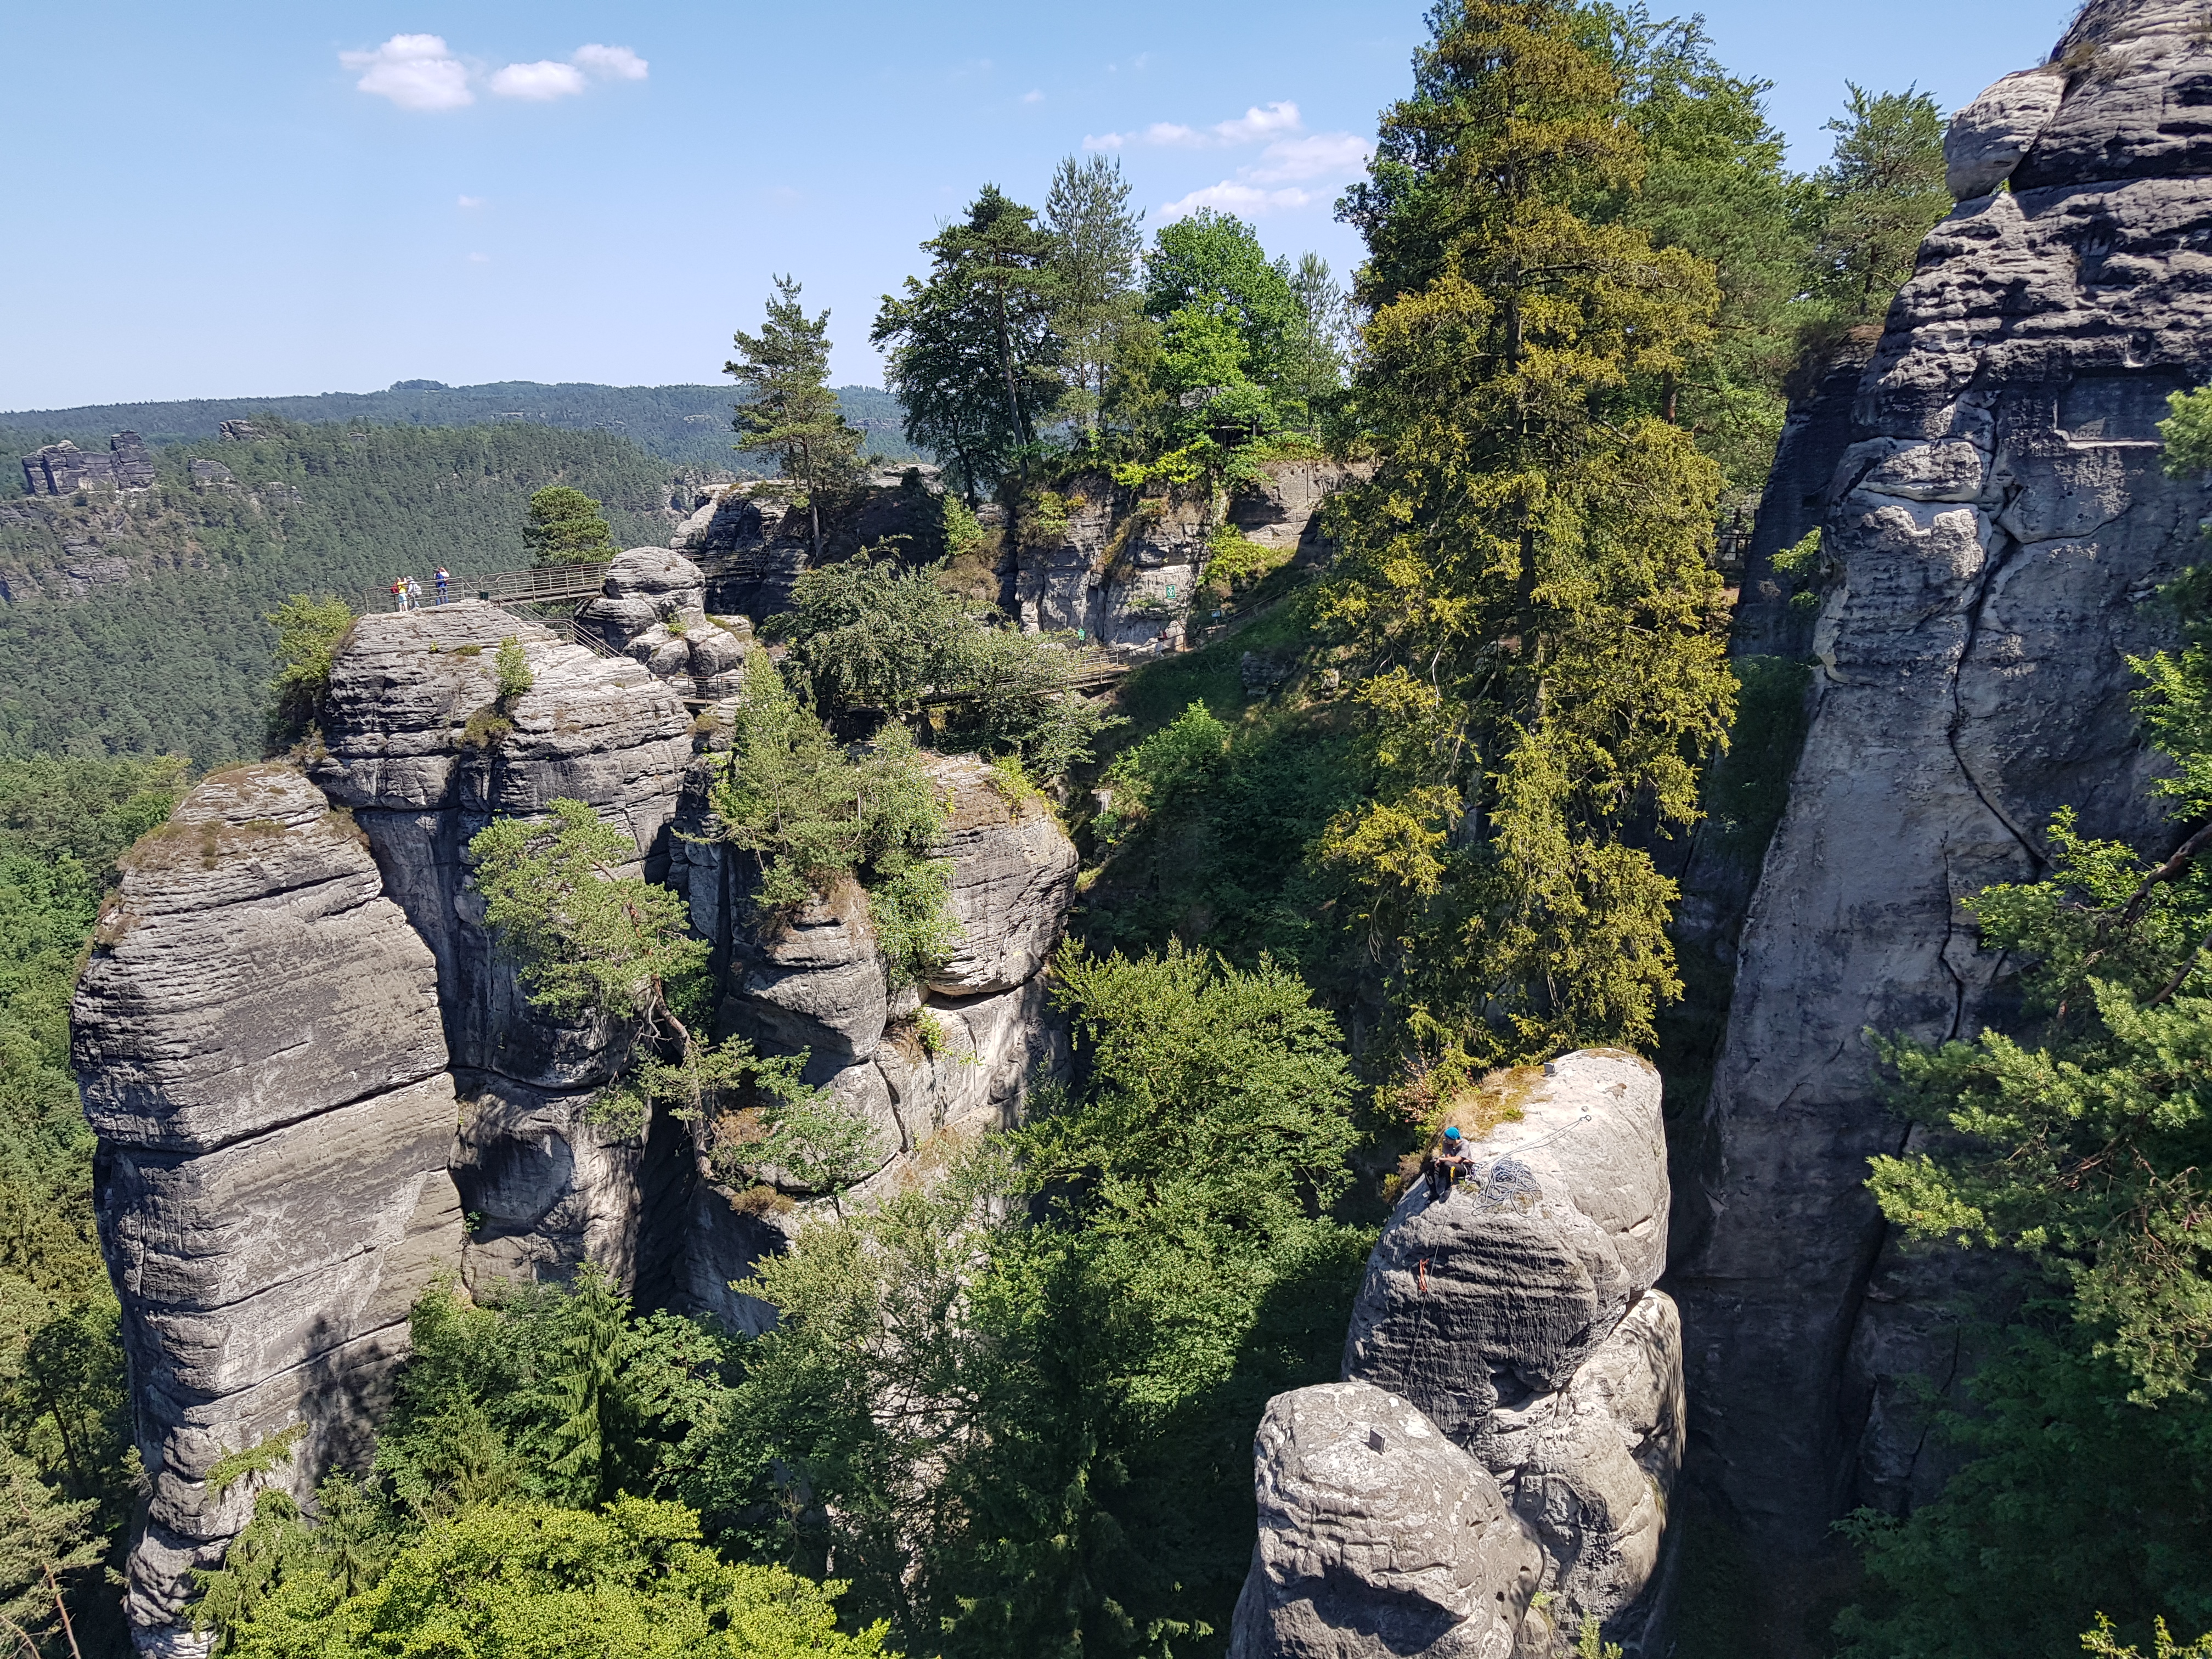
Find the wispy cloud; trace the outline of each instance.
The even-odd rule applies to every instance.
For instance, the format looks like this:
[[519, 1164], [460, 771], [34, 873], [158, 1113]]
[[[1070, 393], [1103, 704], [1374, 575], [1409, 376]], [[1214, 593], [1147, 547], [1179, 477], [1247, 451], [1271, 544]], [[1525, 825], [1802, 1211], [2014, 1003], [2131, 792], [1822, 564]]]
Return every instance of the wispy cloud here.
[[1278, 184], [1320, 179], [1348, 179], [1364, 170], [1373, 147], [1369, 140], [1350, 132], [1308, 135], [1279, 140], [1265, 147], [1257, 164], [1242, 174], [1255, 183]]
[[583, 71], [571, 64], [544, 60], [526, 64], [511, 64], [493, 73], [489, 82], [489, 91], [499, 96], [545, 101], [584, 93], [587, 84]]
[[1045, 94], [1040, 90], [1032, 90], [1023, 94], [1020, 101], [1025, 104], [1037, 104], [1045, 100]]
[[1134, 144], [1182, 148], [1210, 148], [1230, 147], [1248, 143], [1277, 133], [1297, 132], [1302, 125], [1300, 112], [1295, 102], [1274, 101], [1263, 107], [1252, 106], [1242, 116], [1200, 128], [1171, 122], [1157, 122], [1138, 132], [1112, 132], [1085, 137], [1084, 147], [1091, 149], [1118, 149]]
[[649, 64], [630, 48], [592, 43], [580, 47], [565, 61], [550, 59], [509, 64], [485, 76], [450, 51], [443, 37], [429, 34], [398, 34], [373, 50], [341, 52], [340, 62], [347, 70], [360, 71], [356, 89], [411, 111], [442, 111], [475, 103], [474, 84], [480, 81], [496, 97], [547, 102], [584, 93], [592, 81], [641, 81], [648, 78]]
[[386, 98], [402, 109], [439, 112], [474, 103], [465, 66], [449, 53], [444, 38], [430, 34], [396, 34], [372, 51], [341, 52], [340, 62], [347, 69], [364, 71], [356, 84], [363, 94]]
[[648, 78], [648, 63], [629, 47], [586, 43], [572, 54], [570, 61], [587, 73], [599, 79], [641, 81]]
[[1232, 180], [1225, 180], [1190, 193], [1159, 209], [1163, 221], [1174, 221], [1206, 207], [1254, 218], [1274, 210], [1303, 207], [1327, 196], [1292, 187], [1268, 190]]
[[472, 210], [485, 206], [487, 198], [463, 194], [457, 198], [457, 206], [464, 210]]

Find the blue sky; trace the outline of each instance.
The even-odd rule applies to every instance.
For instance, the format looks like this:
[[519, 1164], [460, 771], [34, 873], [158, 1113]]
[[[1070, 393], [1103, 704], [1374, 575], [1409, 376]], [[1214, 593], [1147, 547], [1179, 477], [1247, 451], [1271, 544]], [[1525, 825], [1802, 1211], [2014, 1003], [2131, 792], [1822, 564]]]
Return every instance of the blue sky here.
[[[1121, 0], [1121, 3], [795, 4], [406, 0], [406, 4], [118, 0], [69, 10], [0, 0], [12, 64], [0, 120], [16, 198], [0, 287], [12, 344], [0, 362], [0, 410], [146, 398], [370, 390], [407, 377], [659, 383], [718, 379], [732, 325], [755, 326], [773, 272], [798, 275], [810, 305], [831, 307], [840, 380], [879, 378], [865, 337], [879, 295], [920, 264], [915, 247], [987, 179], [1034, 204], [1060, 156], [1104, 146], [1120, 155], [1153, 225], [1183, 204], [1208, 200], [1246, 210], [1273, 252], [1319, 249], [1340, 271], [1357, 259], [1357, 241], [1329, 216], [1383, 105], [1404, 91], [1426, 0]], [[1916, 82], [1948, 108], [2048, 52], [2075, 0], [1709, 0], [1707, 23], [1730, 68], [1776, 82], [1770, 105], [1801, 167], [1818, 162], [1847, 79], [1887, 90]]]

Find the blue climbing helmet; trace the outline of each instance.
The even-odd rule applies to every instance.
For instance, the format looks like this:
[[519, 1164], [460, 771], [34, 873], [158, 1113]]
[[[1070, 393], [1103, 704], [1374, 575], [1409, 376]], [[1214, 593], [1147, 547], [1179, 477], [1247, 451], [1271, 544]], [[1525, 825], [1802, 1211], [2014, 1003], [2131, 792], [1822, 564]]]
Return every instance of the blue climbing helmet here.
[[1448, 1144], [1455, 1145], [1462, 1139], [1461, 1130], [1455, 1126], [1450, 1126], [1444, 1130], [1443, 1138]]

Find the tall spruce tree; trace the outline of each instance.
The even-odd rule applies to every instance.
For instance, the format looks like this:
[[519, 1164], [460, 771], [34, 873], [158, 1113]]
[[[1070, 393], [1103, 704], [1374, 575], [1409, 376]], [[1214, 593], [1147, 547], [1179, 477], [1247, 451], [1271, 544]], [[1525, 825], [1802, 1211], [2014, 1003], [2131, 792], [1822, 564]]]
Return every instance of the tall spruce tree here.
[[908, 410], [905, 428], [910, 441], [951, 456], [972, 501], [979, 486], [995, 482], [1036, 439], [1038, 427], [1054, 410], [1064, 388], [1057, 373], [1060, 344], [1051, 325], [1058, 289], [1052, 266], [1057, 240], [1037, 225], [1036, 213], [988, 184], [962, 218], [922, 245], [933, 260], [928, 280], [908, 278], [902, 296], [884, 295], [872, 336], [874, 344], [890, 347], [885, 381]]
[[1135, 267], [1142, 242], [1141, 212], [1127, 206], [1133, 187], [1122, 176], [1118, 159], [1097, 155], [1085, 161], [1065, 157], [1055, 172], [1044, 210], [1043, 225], [1056, 240], [1049, 267], [1054, 281], [1052, 330], [1061, 343], [1061, 369], [1072, 392], [1063, 406], [1086, 434], [1095, 434], [1106, 390], [1106, 380], [1121, 339], [1136, 312]]
[[1649, 1042], [1656, 1006], [1680, 991], [1665, 931], [1675, 890], [1630, 833], [1632, 820], [1665, 830], [1696, 817], [1696, 757], [1725, 732], [1734, 688], [1723, 660], [1721, 582], [1707, 560], [1720, 472], [1659, 410], [1666, 382], [1709, 344], [1719, 299], [1710, 265], [1627, 223], [1584, 217], [1587, 204], [1637, 187], [1644, 162], [1616, 65], [1587, 44], [1587, 16], [1565, 0], [1477, 0], [1438, 14], [1437, 36], [1418, 61], [1416, 95], [1387, 112], [1371, 178], [1346, 204], [1373, 251], [1360, 283], [1374, 313], [1352, 400], [1383, 456], [1376, 477], [1332, 508], [1341, 554], [1322, 596], [1322, 617], [1345, 644], [1371, 726], [1372, 798], [1332, 823], [1320, 851], [1346, 881], [1409, 1041], [1429, 1052], [1495, 1062], [1590, 1042]]
[[1814, 177], [1825, 197], [1815, 257], [1821, 290], [1845, 321], [1876, 319], [1913, 269], [1920, 241], [1952, 205], [1943, 159], [1944, 124], [1931, 96], [1916, 90], [1877, 94], [1849, 82], [1847, 115], [1825, 124], [1837, 137], [1833, 155]]
[[810, 320], [799, 301], [800, 284], [786, 276], [775, 279], [776, 296], [768, 302], [766, 321], [758, 337], [737, 330], [733, 337], [741, 360], [726, 363], [725, 370], [754, 394], [749, 402], [738, 404], [733, 425], [742, 440], [739, 449], [775, 454], [784, 475], [799, 484], [807, 503], [813, 556], [818, 561], [822, 551], [821, 503], [823, 495], [850, 484], [857, 476], [861, 434], [843, 419], [836, 394], [827, 386], [830, 347], [827, 334], [828, 310]]

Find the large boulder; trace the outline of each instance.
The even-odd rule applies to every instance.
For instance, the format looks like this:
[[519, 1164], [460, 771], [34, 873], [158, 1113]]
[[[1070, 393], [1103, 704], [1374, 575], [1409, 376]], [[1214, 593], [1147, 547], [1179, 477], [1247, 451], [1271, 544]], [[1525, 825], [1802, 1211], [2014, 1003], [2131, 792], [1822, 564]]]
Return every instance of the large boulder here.
[[1620, 1051], [1580, 1051], [1550, 1063], [1519, 1103], [1520, 1118], [1501, 1124], [1474, 1148], [1480, 1161], [1474, 1176], [1443, 1202], [1432, 1201], [1420, 1183], [1407, 1193], [1374, 1249], [1352, 1316], [1345, 1352], [1345, 1374], [1407, 1397], [1456, 1442], [1486, 1453], [1497, 1431], [1492, 1413], [1566, 1386], [1665, 1268], [1668, 1193], [1659, 1076], [1645, 1061]]
[[[1595, 1617], [1609, 1640], [1638, 1644], [1650, 1621], [1669, 1495], [1684, 1450], [1681, 1334], [1672, 1302], [1653, 1286], [1665, 1264], [1668, 1194], [1658, 1075], [1633, 1054], [1598, 1049], [1572, 1054], [1508, 1082], [1515, 1115], [1476, 1142], [1474, 1176], [1439, 1202], [1419, 1183], [1402, 1200], [1374, 1249], [1352, 1317], [1340, 1389], [1299, 1390], [1273, 1401], [1257, 1446], [1261, 1538], [1240, 1607], [1234, 1650], [1245, 1659], [1376, 1653], [1550, 1653]], [[1463, 1520], [1438, 1516], [1434, 1491], [1448, 1478], [1478, 1501], [1474, 1515], [1501, 1540], [1500, 1514], [1516, 1528], [1511, 1596], [1493, 1569], [1501, 1544], [1473, 1542]], [[1415, 1458], [1359, 1460], [1359, 1435], [1384, 1398], [1401, 1418]], [[1521, 1618], [1540, 1591], [1541, 1616]], [[1301, 1410], [1317, 1429], [1293, 1432]], [[1374, 1452], [1394, 1443], [1376, 1428]]]
[[1297, 1389], [1272, 1400], [1254, 1442], [1260, 1529], [1253, 1561], [1233, 1618], [1230, 1659], [1499, 1659], [1526, 1651], [1541, 1652], [1548, 1626], [1528, 1617], [1545, 1564], [1535, 1538], [1486, 1471], [1406, 1400], [1361, 1382]]
[[611, 647], [620, 650], [629, 639], [655, 624], [704, 607], [706, 579], [699, 567], [671, 549], [642, 547], [623, 551], [610, 563], [600, 596], [587, 602], [576, 614], [579, 624], [605, 638]]
[[[447, 1168], [456, 1105], [439, 1018], [434, 957], [389, 898], [357, 828], [292, 768], [269, 764], [214, 775], [122, 860], [122, 886], [104, 915], [72, 1009], [73, 1051], [88, 1119], [100, 1136], [94, 1200], [131, 1364], [137, 1443], [151, 1488], [130, 1559], [125, 1607], [142, 1647], [189, 1655], [206, 1643], [173, 1624], [194, 1589], [190, 1570], [215, 1564], [267, 1486], [305, 1499], [325, 1470], [364, 1458], [395, 1367], [406, 1355], [409, 1306], [462, 1251], [461, 1206]], [[214, 1492], [206, 1479], [214, 1462], [283, 1434], [293, 1437], [292, 1452], [270, 1472]]]
[[1991, 192], [2011, 176], [2057, 110], [2066, 90], [2066, 72], [2055, 64], [2005, 76], [1954, 116], [1944, 144], [1948, 189], [1955, 198], [1966, 200]]
[[948, 802], [948, 827], [940, 854], [951, 861], [951, 908], [961, 933], [946, 963], [928, 975], [928, 988], [946, 997], [963, 998], [1007, 991], [1029, 981], [1043, 968], [1058, 941], [1071, 904], [1079, 861], [1076, 850], [1042, 798], [972, 756], [950, 756], [932, 763], [930, 774]]

